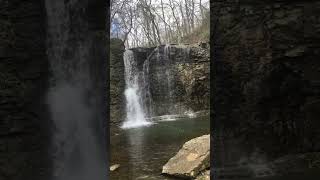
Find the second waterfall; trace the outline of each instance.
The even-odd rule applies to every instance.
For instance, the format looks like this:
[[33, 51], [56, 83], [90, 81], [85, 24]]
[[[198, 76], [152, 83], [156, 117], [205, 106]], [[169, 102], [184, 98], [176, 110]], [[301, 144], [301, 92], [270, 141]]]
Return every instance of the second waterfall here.
[[126, 103], [126, 119], [122, 126], [122, 128], [132, 128], [142, 126], [150, 125], [152, 123], [147, 121], [142, 98], [142, 89], [139, 85], [139, 81], [142, 79], [144, 74], [138, 70], [137, 63], [134, 58], [134, 53], [130, 50], [126, 50], [123, 57], [124, 61], [125, 69], [125, 79], [126, 87], [125, 91]]

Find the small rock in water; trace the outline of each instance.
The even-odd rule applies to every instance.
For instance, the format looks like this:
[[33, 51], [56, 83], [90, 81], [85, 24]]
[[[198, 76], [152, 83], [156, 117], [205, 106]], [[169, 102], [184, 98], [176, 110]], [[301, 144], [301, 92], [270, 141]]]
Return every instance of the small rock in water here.
[[205, 172], [200, 174], [196, 179], [197, 180], [210, 180], [210, 172], [211, 171], [207, 170]]
[[120, 167], [120, 164], [117, 164], [110, 166], [110, 171], [114, 171]]

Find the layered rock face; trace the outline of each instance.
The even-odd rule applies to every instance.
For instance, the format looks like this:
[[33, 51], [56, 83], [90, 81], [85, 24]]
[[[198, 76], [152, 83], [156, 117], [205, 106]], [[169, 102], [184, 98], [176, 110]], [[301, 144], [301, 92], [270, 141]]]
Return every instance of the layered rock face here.
[[242, 1], [235, 0], [223, 1], [218, 0], [211, 3], [212, 16], [211, 20], [212, 28], [211, 38], [213, 45], [212, 55], [214, 62], [213, 82], [212, 87], [214, 92], [213, 105], [214, 114], [213, 139], [215, 139], [213, 147], [213, 161], [217, 167], [238, 162], [241, 159], [246, 159], [255, 154], [259, 154], [256, 159], [271, 159], [290, 153], [320, 151], [319, 141], [320, 135], [319, 129], [320, 125], [318, 119], [319, 115], [320, 89], [319, 83], [320, 77], [320, 64], [318, 60], [320, 53], [319, 45], [320, 37], [320, 13], [320, 3], [313, 1], [308, 2], [283, 0], [271, 1], [256, 1], [252, 0]]
[[110, 119], [112, 124], [121, 122], [125, 117], [125, 99], [124, 94], [125, 86], [124, 65], [123, 57], [124, 47], [124, 42], [119, 39], [111, 39], [110, 42]]
[[[44, 0], [26, 1], [8, 0], [0, 1], [0, 9], [1, 13], [0, 20], [0, 125], [1, 129], [0, 134], [0, 179], [6, 179], [15, 180], [28, 179], [38, 180], [51, 179], [52, 175], [52, 165], [53, 158], [50, 154], [52, 150], [52, 130], [55, 128], [51, 120], [51, 116], [48, 111], [47, 100], [50, 73], [47, 52], [47, 14]], [[90, 51], [90, 56], [93, 60], [92, 67], [102, 67], [96, 69], [91, 75], [97, 79], [92, 79], [95, 84], [95, 93], [98, 94], [101, 101], [97, 103], [99, 113], [97, 113], [100, 118], [106, 114], [106, 100], [103, 95], [105, 91], [105, 70], [101, 59], [106, 59], [106, 54], [103, 39], [104, 34], [100, 35], [95, 42], [100, 42], [101, 44], [92, 44]], [[105, 3], [96, 1], [91, 1], [81, 5], [82, 18], [88, 21], [90, 32], [105, 31], [105, 21], [106, 13]], [[73, 31], [74, 37], [78, 37], [80, 31]], [[79, 22], [71, 21], [73, 22], [70, 26], [76, 27]], [[76, 14], [74, 8], [70, 7], [71, 12]], [[99, 127], [103, 126], [102, 122], [98, 121]], [[101, 141], [105, 141], [104, 138], [101, 133]], [[79, 41], [79, 39], [74, 38], [73, 42]], [[65, 52], [65, 56], [71, 55]], [[63, 100], [67, 101], [70, 99], [66, 98]]]
[[209, 47], [206, 43], [199, 45], [173, 45], [161, 46], [154, 50], [153, 54], [150, 55], [149, 60], [149, 75], [150, 91], [153, 103], [153, 115], [176, 114], [182, 114], [187, 111], [196, 111], [209, 109], [210, 73], [210, 66]]
[[[210, 84], [210, 59], [209, 54], [210, 48], [208, 43], [201, 43], [192, 45], [163, 45], [158, 47], [142, 48], [131, 48], [134, 54], [134, 58], [137, 62], [138, 70], [143, 74], [139, 80], [141, 86], [143, 99], [145, 105], [144, 109], [147, 116], [157, 116], [169, 114], [182, 114], [188, 111], [209, 110]], [[115, 48], [111, 48], [111, 63], [110, 61], [111, 77], [110, 81], [111, 89], [111, 122], [118, 124], [124, 121], [125, 115], [125, 105], [124, 90], [125, 86], [123, 58], [123, 43], [119, 40], [114, 39], [111, 44]]]
[[46, 31], [44, 2], [40, 0], [36, 1], [13, 1], [5, 0], [0, 2], [0, 9], [1, 13], [0, 20], [0, 128], [0, 152], [1, 156], [0, 161], [0, 179], [10, 179], [14, 180], [29, 179], [46, 179], [50, 165], [48, 153], [50, 140], [49, 121], [45, 99], [48, 82], [49, 65], [46, 56]]

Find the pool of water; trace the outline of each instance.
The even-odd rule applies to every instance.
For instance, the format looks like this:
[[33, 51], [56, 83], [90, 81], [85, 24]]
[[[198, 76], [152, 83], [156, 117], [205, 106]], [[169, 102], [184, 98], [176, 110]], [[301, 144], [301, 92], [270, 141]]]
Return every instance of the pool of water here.
[[120, 168], [110, 173], [111, 180], [133, 180], [137, 179], [156, 180], [174, 179], [161, 175], [162, 167], [169, 159], [175, 155], [186, 141], [199, 136], [210, 133], [210, 121], [208, 116], [201, 116], [203, 117], [189, 118], [177, 118], [177, 121], [171, 120], [157, 120], [154, 125], [130, 129], [119, 129], [115, 131], [112, 131], [110, 138], [111, 148], [111, 165], [116, 164], [120, 164]]
[[309, 169], [311, 170], [306, 170], [302, 172], [291, 173], [286, 175], [281, 175], [269, 177], [257, 178], [241, 178], [236, 180], [319, 180], [320, 178], [320, 169]]

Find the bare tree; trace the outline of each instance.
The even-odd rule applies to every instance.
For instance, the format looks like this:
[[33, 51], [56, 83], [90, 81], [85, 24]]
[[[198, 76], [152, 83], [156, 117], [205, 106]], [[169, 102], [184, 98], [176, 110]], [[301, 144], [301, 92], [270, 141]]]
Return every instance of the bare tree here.
[[166, 43], [168, 40], [169, 34], [168, 36], [167, 25], [166, 20], [164, 12], [164, 7], [163, 0], [161, 0], [161, 7], [162, 15], [162, 19], [164, 23], [165, 31], [165, 39], [164, 37]]
[[169, 0], [170, 5], [169, 3], [169, 5], [171, 9], [173, 17], [174, 17], [177, 28], [178, 36], [178, 42], [180, 41], [181, 35], [182, 35], [181, 30], [179, 23], [179, 20], [177, 16], [176, 15], [175, 10], [174, 6], [175, 7], [173, 4], [172, 0]]
[[202, 23], [204, 18], [206, 18], [206, 12], [208, 12], [209, 0], [111, 0], [111, 21], [113, 29], [113, 35], [124, 40], [127, 47], [132, 46], [152, 46], [170, 42], [177, 43], [181, 42], [182, 38], [195, 30]]

